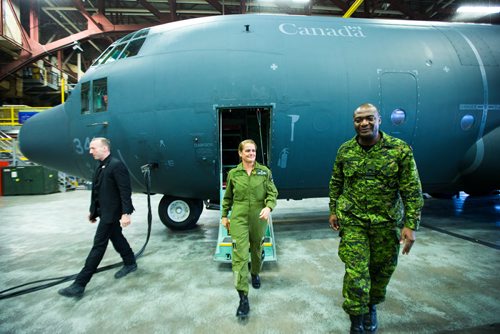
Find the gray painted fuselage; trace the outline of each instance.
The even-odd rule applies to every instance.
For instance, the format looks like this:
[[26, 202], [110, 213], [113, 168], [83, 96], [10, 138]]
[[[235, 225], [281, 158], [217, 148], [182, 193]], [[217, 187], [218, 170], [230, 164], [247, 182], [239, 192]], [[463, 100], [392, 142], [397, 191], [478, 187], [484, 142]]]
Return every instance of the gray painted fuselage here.
[[[103, 136], [111, 138], [113, 154], [124, 161], [132, 174], [134, 191], [145, 191], [140, 166], [153, 162], [159, 165], [152, 173], [152, 191], [177, 197], [204, 199], [217, 199], [219, 195], [219, 148], [218, 107], [271, 107], [269, 165], [282, 198], [302, 198], [326, 196], [334, 158], [339, 145], [355, 135], [352, 120], [353, 110], [362, 103], [369, 102], [379, 106], [382, 116], [381, 130], [407, 141], [413, 148], [424, 190], [428, 192], [487, 191], [500, 188], [500, 75], [500, 26], [271, 15], [233, 15], [181, 21], [151, 28], [142, 48], [136, 56], [94, 66], [83, 77], [65, 103], [30, 119], [23, 127], [20, 136], [21, 150], [33, 161], [89, 179], [95, 165], [88, 153], [88, 143], [92, 137]], [[109, 104], [107, 112], [81, 114], [81, 85], [88, 82], [107, 77]], [[396, 108], [405, 111], [404, 123], [397, 125], [391, 121], [391, 115]]]

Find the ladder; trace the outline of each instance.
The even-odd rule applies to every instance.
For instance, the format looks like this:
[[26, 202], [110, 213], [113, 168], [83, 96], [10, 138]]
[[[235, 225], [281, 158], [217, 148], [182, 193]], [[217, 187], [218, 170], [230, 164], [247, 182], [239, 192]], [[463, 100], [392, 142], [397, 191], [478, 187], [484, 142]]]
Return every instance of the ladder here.
[[[219, 262], [232, 263], [232, 239], [227, 230], [223, 225], [219, 223], [218, 241], [214, 257], [215, 261]], [[270, 215], [266, 231], [263, 242], [263, 249], [262, 254], [263, 262], [268, 262], [277, 261], [276, 249], [275, 240], [272, 221], [272, 216]], [[222, 199], [224, 195], [224, 191], [221, 184], [221, 195], [220, 202], [222, 206]]]

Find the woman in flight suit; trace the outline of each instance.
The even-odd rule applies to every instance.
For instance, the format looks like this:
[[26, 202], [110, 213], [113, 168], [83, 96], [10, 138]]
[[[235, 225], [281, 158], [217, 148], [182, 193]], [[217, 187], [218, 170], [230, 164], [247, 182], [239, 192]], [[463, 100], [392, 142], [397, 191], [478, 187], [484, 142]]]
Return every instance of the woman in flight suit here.
[[[251, 256], [251, 268], [252, 286], [258, 290], [261, 284], [259, 275], [262, 262], [262, 245], [266, 230], [269, 215], [276, 205], [278, 192], [273, 182], [271, 171], [266, 167], [256, 162], [256, 154], [257, 146], [253, 140], [244, 140], [239, 144], [238, 151], [241, 163], [229, 171], [226, 184], [226, 189], [222, 204], [222, 217], [221, 222], [230, 233], [233, 241], [232, 260], [232, 267], [235, 286], [239, 294], [240, 300], [236, 315], [238, 317], [246, 317], [249, 313], [248, 290], [248, 272], [249, 248]], [[230, 221], [227, 216], [231, 210]]]

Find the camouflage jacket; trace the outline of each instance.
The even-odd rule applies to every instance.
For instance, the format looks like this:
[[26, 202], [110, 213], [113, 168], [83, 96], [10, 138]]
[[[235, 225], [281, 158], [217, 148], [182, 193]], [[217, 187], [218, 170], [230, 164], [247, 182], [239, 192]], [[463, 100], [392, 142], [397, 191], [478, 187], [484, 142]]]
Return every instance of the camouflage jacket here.
[[380, 131], [382, 138], [370, 149], [366, 151], [358, 144], [355, 137], [341, 145], [338, 151], [329, 185], [330, 209], [330, 214], [336, 214], [341, 225], [369, 224], [405, 226], [414, 230], [418, 229], [420, 222], [420, 215], [423, 204], [422, 191], [417, 169], [410, 146], [400, 139], [388, 135]]

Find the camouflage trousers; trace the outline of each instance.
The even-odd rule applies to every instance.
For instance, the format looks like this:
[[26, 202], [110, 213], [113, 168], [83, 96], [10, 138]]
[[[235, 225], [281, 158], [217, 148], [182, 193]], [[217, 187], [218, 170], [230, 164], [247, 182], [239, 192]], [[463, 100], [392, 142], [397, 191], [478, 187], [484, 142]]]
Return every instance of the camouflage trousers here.
[[251, 273], [255, 275], [259, 274], [262, 266], [262, 248], [263, 240], [267, 227], [267, 221], [258, 219], [259, 213], [261, 209], [259, 207], [259, 211], [254, 212], [251, 219], [245, 219], [247, 215], [241, 215], [237, 218], [232, 218], [230, 225], [231, 236], [233, 241], [232, 258], [232, 267], [234, 283], [235, 288], [248, 294], [249, 288], [249, 275], [248, 262], [251, 255]]
[[340, 259], [345, 263], [345, 273], [342, 292], [345, 299], [343, 304], [343, 308], [348, 314], [357, 315], [368, 313], [368, 304], [377, 304], [384, 301], [386, 293], [386, 288], [397, 265], [399, 249], [399, 229], [394, 227], [376, 227], [358, 226], [342, 226], [340, 232], [341, 239], [338, 252]]

